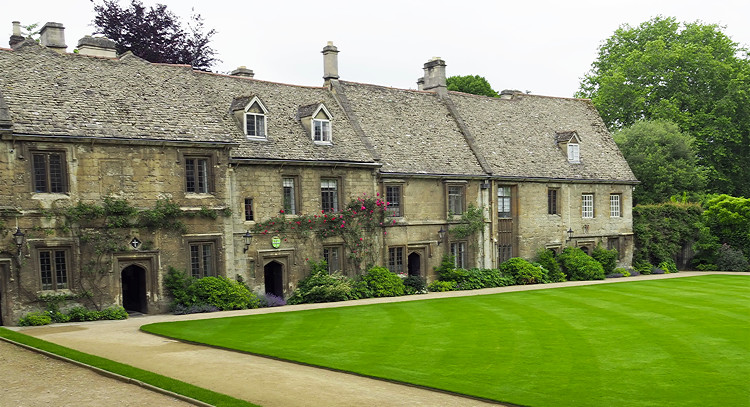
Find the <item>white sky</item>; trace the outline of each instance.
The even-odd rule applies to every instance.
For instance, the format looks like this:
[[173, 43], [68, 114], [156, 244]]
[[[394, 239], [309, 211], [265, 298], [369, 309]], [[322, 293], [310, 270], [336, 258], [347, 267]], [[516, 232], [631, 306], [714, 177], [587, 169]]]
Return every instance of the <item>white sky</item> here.
[[[750, 44], [750, 2], [746, 0], [641, 0], [619, 1], [597, 0], [521, 0], [507, 1], [381, 0], [364, 3], [351, 0], [308, 1], [290, 0], [243, 1], [235, 0], [142, 0], [148, 7], [160, 2], [186, 22], [193, 8], [203, 16], [207, 28], [217, 29], [212, 44], [222, 62], [212, 69], [226, 73], [243, 64], [254, 71], [257, 79], [301, 85], [322, 86], [323, 64], [321, 50], [331, 40], [339, 49], [339, 74], [342, 80], [414, 89], [424, 63], [434, 56], [440, 56], [447, 62], [447, 76], [475, 74], [485, 76], [495, 90], [516, 89], [542, 95], [569, 97], [577, 90], [580, 80], [595, 59], [598, 46], [622, 24], [637, 25], [657, 15], [674, 16], [679, 21], [714, 23], [726, 27], [724, 32], [741, 45]], [[14, 19], [25, 25], [51, 21], [63, 23], [69, 53], [75, 48], [79, 39], [93, 32], [94, 4], [89, 0], [43, 0], [31, 2], [2, 0], [0, 7], [0, 47], [6, 47]], [[122, 6], [130, 5], [130, 0], [119, 0]]]

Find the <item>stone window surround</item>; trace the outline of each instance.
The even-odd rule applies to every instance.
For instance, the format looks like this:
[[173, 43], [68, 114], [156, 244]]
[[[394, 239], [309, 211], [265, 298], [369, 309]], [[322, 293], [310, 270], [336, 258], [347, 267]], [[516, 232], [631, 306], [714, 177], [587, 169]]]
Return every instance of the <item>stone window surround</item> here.
[[243, 206], [242, 211], [244, 215], [244, 222], [255, 222], [255, 211], [253, 206], [254, 204], [254, 199], [251, 197], [245, 197], [243, 201]]
[[[212, 276], [218, 276], [223, 274], [219, 272], [220, 264], [220, 256], [219, 252], [220, 244], [220, 237], [215, 235], [194, 235], [190, 236], [186, 236], [187, 258], [187, 268], [189, 273], [194, 276], [193, 263], [193, 254], [192, 247], [195, 246], [199, 247], [200, 249], [198, 254], [201, 256], [198, 271], [199, 277]], [[205, 272], [205, 265], [202, 264], [203, 260], [202, 256], [203, 248], [208, 245], [210, 248], [211, 257], [209, 266], [213, 268], [207, 275]]]
[[[63, 196], [69, 196], [71, 189], [71, 181], [68, 176], [71, 172], [69, 167], [71, 162], [76, 160], [75, 151], [72, 146], [58, 143], [53, 144], [45, 143], [23, 143], [19, 149], [20, 153], [17, 158], [22, 159], [28, 158], [29, 163], [28, 172], [30, 179], [28, 183], [30, 192], [35, 194]], [[63, 172], [62, 177], [64, 192], [54, 193], [56, 192], [37, 192], [34, 177], [34, 163], [33, 154], [43, 154], [58, 153], [62, 154], [62, 166]]]
[[514, 187], [510, 185], [497, 185], [497, 196], [498, 218], [505, 219], [512, 217], [513, 199], [513, 195]]
[[[295, 215], [301, 213], [301, 193], [300, 188], [299, 175], [282, 173], [281, 175], [282, 193], [282, 204], [281, 206], [285, 215]], [[287, 188], [291, 188], [291, 205], [293, 205], [292, 210], [288, 210], [287, 205]], [[291, 180], [291, 186], [288, 185], [288, 180]]]
[[595, 217], [595, 193], [582, 193], [581, 196], [581, 217], [585, 219], [590, 219]]
[[560, 203], [560, 197], [561, 199], [560, 193], [561, 189], [558, 187], [547, 187], [547, 196], [548, 210], [547, 214], [552, 215], [561, 216]]
[[[320, 186], [320, 210], [327, 212], [338, 212], [342, 207], [342, 197], [344, 196], [343, 189], [343, 178], [339, 176], [321, 176], [319, 184]], [[335, 191], [335, 200], [333, 203], [334, 208], [323, 208], [323, 185], [324, 181], [335, 181], [336, 188]], [[332, 191], [324, 191], [329, 193]]]
[[618, 218], [622, 216], [622, 199], [621, 194], [617, 193], [611, 193], [609, 199], [610, 213], [610, 217], [614, 218]]
[[[447, 216], [456, 215], [461, 215], [465, 212], [467, 207], [466, 202], [467, 187], [468, 181], [454, 180], [444, 181], [445, 185], [444, 197], [445, 195], [445, 207]], [[461, 199], [456, 203], [455, 199]], [[451, 191], [453, 194], [454, 198], [451, 197]], [[456, 206], [460, 204], [460, 208]], [[461, 209], [458, 211], [455, 209]]]
[[407, 270], [406, 271], [406, 266], [407, 252], [406, 247], [400, 245], [398, 246], [389, 246], [387, 251], [388, 255], [387, 263], [389, 271], [398, 274], [405, 274]]
[[468, 255], [467, 246], [468, 246], [466, 241], [451, 241], [448, 246], [449, 252], [451, 255], [455, 256], [455, 264], [456, 268], [461, 268], [465, 269], [468, 268]]
[[[58, 293], [65, 293], [70, 292], [70, 287], [73, 283], [75, 278], [75, 270], [79, 269], [77, 262], [76, 256], [73, 256], [75, 243], [67, 239], [54, 239], [44, 240], [28, 239], [28, 243], [30, 247], [34, 261], [35, 275], [39, 277], [38, 284], [38, 288], [41, 292]], [[67, 287], [63, 288], [56, 288], [56, 274], [54, 268], [52, 278], [53, 287], [49, 289], [42, 289], [42, 273], [40, 261], [40, 253], [47, 251], [56, 251], [61, 250], [65, 252], [65, 262]]]
[[[178, 152], [179, 160], [183, 172], [182, 177], [183, 178], [185, 194], [195, 197], [210, 195], [215, 194], [215, 176], [216, 176], [214, 168], [219, 162], [216, 152], [212, 152], [190, 149], [191, 150], [180, 151]], [[186, 165], [188, 159], [207, 159], [207, 181], [206, 192], [202, 192], [188, 191], [187, 184], [188, 178]]]
[[[324, 245], [322, 254], [323, 258], [327, 263], [329, 273], [340, 272], [344, 269], [343, 245]], [[337, 264], [334, 265], [330, 260], [330, 256], [335, 253], [337, 260]]]

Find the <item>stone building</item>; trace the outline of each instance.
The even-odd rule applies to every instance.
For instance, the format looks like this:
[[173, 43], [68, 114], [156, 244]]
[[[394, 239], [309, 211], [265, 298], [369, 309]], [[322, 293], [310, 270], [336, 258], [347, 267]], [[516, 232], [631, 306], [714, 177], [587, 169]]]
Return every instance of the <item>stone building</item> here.
[[[192, 70], [189, 66], [152, 64], [129, 53], [117, 56], [109, 39], [85, 37], [78, 44], [78, 53], [67, 53], [63, 25], [50, 22], [43, 27], [40, 45], [13, 34], [10, 48], [0, 50], [0, 318], [3, 324], [13, 324], [25, 313], [42, 307], [44, 296], [61, 295], [90, 306], [123, 305], [126, 309], [146, 313], [164, 312], [168, 303], [161, 278], [171, 266], [196, 276], [217, 275], [244, 281], [258, 291], [287, 296], [309, 270], [306, 260], [328, 259], [331, 268], [352, 275], [354, 268], [340, 240], [315, 238], [302, 242], [249, 233], [258, 223], [283, 213], [287, 217], [342, 209], [353, 197], [381, 195], [391, 202], [386, 234], [377, 237], [376, 261], [395, 272], [434, 279], [434, 270], [445, 253], [454, 253], [460, 266], [490, 268], [513, 256], [531, 258], [540, 249], [558, 250], [570, 245], [593, 249], [598, 243], [619, 250], [621, 265], [629, 265], [633, 251], [631, 197], [635, 179], [592, 104], [586, 100], [546, 97], [507, 91], [498, 99], [446, 91], [444, 61], [435, 58], [425, 64], [419, 90], [405, 90], [339, 80], [337, 48], [330, 43], [323, 49], [324, 79], [322, 87], [294, 86], [255, 79], [252, 71], [242, 66], [228, 76]], [[460, 240], [443, 233], [456, 225], [470, 207], [481, 208], [485, 226]]]

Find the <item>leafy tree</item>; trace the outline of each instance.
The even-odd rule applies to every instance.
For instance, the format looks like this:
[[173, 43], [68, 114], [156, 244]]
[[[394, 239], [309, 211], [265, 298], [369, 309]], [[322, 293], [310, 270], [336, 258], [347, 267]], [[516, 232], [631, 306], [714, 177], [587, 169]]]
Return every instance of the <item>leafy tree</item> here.
[[640, 121], [614, 134], [614, 139], [637, 178], [642, 183], [635, 188], [633, 195], [634, 204], [653, 204], [667, 201], [674, 195], [686, 193], [690, 195], [703, 193], [706, 186], [706, 171], [699, 165], [694, 149], [694, 138], [682, 133], [676, 124], [663, 120]]
[[215, 50], [209, 45], [215, 30], [204, 31], [203, 18], [198, 14], [192, 14], [186, 30], [182, 25], [178, 17], [166, 8], [162, 3], [147, 9], [140, 0], [131, 0], [129, 8], [121, 8], [116, 0], [104, 0], [102, 4], [97, 4], [94, 8], [96, 15], [93, 23], [96, 29], [96, 33], [103, 34], [117, 43], [117, 53], [129, 51], [138, 56], [151, 62], [178, 64], [188, 64], [195, 68], [207, 69], [217, 62]]
[[476, 75], [467, 75], [465, 76], [452, 76], [447, 78], [446, 82], [447, 86], [447, 90], [487, 96], [492, 97], [498, 97], [499, 95], [496, 91], [492, 89], [488, 81], [484, 77]]
[[593, 62], [591, 71], [584, 76], [577, 96], [590, 98], [601, 114], [606, 124], [613, 130], [624, 128], [642, 120], [664, 119], [676, 123], [683, 132], [694, 136], [699, 159], [709, 171], [710, 188], [715, 191], [731, 192], [735, 195], [750, 195], [750, 186], [745, 181], [750, 178], [750, 166], [744, 165], [744, 160], [750, 153], [750, 64], [746, 50], [726, 36], [718, 25], [695, 23], [679, 24], [674, 18], [656, 17], [636, 27], [623, 25], [600, 46], [597, 60]]
[[727, 244], [732, 247], [742, 249], [746, 256], [750, 256], [750, 199], [725, 195], [720, 195], [708, 200], [705, 206], [705, 210], [703, 213], [703, 219], [705, 223], [722, 244]]

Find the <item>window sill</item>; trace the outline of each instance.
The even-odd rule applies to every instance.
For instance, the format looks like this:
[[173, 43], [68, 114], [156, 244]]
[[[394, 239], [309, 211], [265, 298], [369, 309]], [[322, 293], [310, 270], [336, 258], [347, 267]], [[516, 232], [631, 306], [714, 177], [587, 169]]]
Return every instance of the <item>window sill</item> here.
[[249, 141], [268, 141], [268, 138], [266, 137], [255, 137], [247, 136], [246, 134], [246, 139]]
[[188, 199], [202, 199], [213, 198], [215, 197], [213, 193], [198, 193], [188, 192], [186, 193], [185, 194], [185, 198]]
[[46, 200], [69, 199], [70, 199], [70, 197], [69, 193], [50, 193], [38, 192], [34, 192], [32, 195], [32, 199]]
[[320, 145], [331, 146], [334, 144], [330, 141], [314, 141], [315, 146], [316, 145]]

